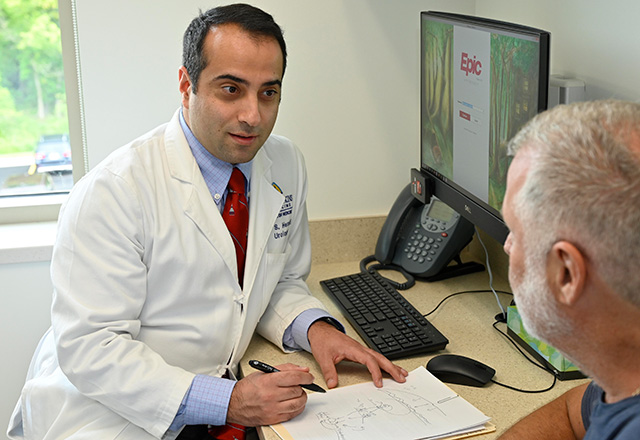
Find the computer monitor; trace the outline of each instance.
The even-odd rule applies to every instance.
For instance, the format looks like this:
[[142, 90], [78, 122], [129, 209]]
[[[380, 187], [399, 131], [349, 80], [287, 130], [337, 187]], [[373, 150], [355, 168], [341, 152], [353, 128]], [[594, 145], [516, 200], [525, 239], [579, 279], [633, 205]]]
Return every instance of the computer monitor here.
[[549, 48], [550, 34], [545, 31], [520, 25], [476, 17], [440, 12], [421, 12], [421, 170], [431, 193], [503, 244], [509, 232], [500, 213], [505, 192], [507, 171], [510, 161], [505, 150], [509, 139], [533, 116], [547, 107], [549, 72]]

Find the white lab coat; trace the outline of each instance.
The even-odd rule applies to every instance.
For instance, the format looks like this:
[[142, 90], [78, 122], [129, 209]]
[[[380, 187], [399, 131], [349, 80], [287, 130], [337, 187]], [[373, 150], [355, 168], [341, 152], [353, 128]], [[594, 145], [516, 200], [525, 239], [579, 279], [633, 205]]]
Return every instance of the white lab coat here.
[[195, 374], [221, 375], [228, 369], [235, 372], [255, 330], [282, 348], [283, 333], [297, 315], [306, 309], [324, 307], [311, 295], [304, 281], [310, 269], [310, 246], [306, 209], [306, 173], [301, 152], [284, 137], [271, 136], [256, 156], [252, 167], [248, 250], [243, 291], [239, 288], [234, 245], [181, 130], [177, 112], [171, 121], [113, 153], [77, 183], [61, 213], [51, 269], [54, 292], [51, 330], [43, 337], [33, 359], [24, 388], [8, 429], [12, 438], [41, 439], [150, 439], [164, 436]]

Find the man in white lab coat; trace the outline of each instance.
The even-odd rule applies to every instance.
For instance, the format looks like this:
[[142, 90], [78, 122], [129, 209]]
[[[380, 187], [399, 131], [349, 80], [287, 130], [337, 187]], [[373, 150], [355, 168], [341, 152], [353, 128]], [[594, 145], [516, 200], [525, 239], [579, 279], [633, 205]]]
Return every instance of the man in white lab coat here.
[[[183, 63], [178, 73], [182, 105], [170, 121], [116, 151], [77, 183], [61, 213], [51, 269], [54, 291], [51, 330], [42, 338], [30, 366], [27, 380], [9, 427], [10, 438], [45, 439], [96, 439], [209, 438], [207, 425], [224, 425], [229, 422], [250, 426], [278, 423], [294, 417], [304, 409], [306, 395], [299, 385], [314, 381], [306, 368], [286, 364], [275, 374], [254, 373], [236, 382], [237, 367], [255, 330], [284, 350], [311, 349], [330, 388], [338, 385], [335, 364], [346, 358], [367, 365], [377, 386], [381, 386], [381, 368], [401, 382], [408, 373], [345, 335], [304, 283], [310, 267], [310, 248], [306, 209], [307, 180], [302, 155], [288, 139], [270, 134], [277, 116], [287, 52], [278, 25], [264, 11], [242, 4], [212, 9], [195, 18], [185, 33]], [[249, 203], [249, 225], [246, 264], [243, 278], [239, 280], [235, 247], [220, 212], [227, 196], [226, 186], [234, 166], [245, 176]]]

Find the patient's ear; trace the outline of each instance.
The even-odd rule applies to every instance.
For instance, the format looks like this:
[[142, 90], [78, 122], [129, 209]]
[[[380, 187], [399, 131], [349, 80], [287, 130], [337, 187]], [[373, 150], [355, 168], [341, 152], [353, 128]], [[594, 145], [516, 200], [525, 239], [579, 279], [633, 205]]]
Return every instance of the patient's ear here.
[[562, 304], [570, 306], [574, 304], [580, 297], [583, 292], [584, 286], [586, 279], [586, 263], [585, 258], [581, 251], [571, 243], [567, 241], [558, 241], [552, 247], [547, 259], [547, 278], [552, 291], [558, 301]]

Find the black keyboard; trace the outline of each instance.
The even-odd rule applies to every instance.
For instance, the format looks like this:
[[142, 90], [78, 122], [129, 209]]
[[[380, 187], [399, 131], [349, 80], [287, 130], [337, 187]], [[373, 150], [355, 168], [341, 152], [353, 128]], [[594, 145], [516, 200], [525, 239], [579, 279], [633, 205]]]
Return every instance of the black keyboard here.
[[431, 352], [443, 349], [450, 342], [393, 287], [381, 276], [375, 273], [360, 273], [319, 281], [324, 291], [338, 303], [349, 321], [369, 347], [391, 359], [394, 359]]

